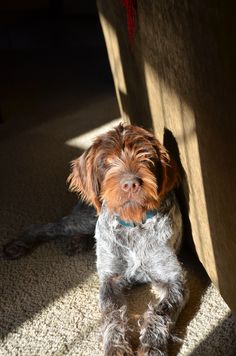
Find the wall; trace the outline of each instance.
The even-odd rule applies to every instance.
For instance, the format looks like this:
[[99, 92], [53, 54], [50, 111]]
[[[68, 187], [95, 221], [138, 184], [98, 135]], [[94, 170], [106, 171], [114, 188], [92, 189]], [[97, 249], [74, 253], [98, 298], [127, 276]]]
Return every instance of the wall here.
[[200, 260], [214, 283], [219, 289], [223, 297], [236, 315], [236, 232], [236, 211], [235, 207], [236, 195], [235, 134], [236, 126], [235, 85], [236, 81], [235, 62], [236, 47], [235, 10], [234, 2], [228, 1], [224, 2], [207, 0], [203, 2], [197, 0], [180, 2], [169, 0], [149, 1], [141, 0], [137, 1], [135, 38], [133, 43], [129, 42], [127, 31], [126, 13], [121, 1], [98, 0], [97, 2], [120, 108], [124, 118], [147, 127], [153, 127], [157, 135], [170, 149], [176, 144], [178, 148], [173, 154], [179, 153], [181, 164], [186, 177], [184, 183], [185, 203], [188, 214], [193, 241]]

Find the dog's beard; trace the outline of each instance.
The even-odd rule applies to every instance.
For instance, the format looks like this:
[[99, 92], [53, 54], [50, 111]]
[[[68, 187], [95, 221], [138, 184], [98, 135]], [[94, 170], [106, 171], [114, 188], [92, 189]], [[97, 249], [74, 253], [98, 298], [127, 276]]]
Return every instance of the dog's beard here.
[[123, 205], [114, 209], [114, 212], [123, 220], [129, 222], [139, 223], [143, 221], [144, 221], [146, 213], [146, 209], [140, 204], [134, 201], [129, 201]]
[[120, 181], [122, 177], [119, 175], [108, 175], [105, 179], [103, 184], [101, 197], [106, 203], [110, 212], [114, 214], [119, 216], [123, 220], [129, 222], [140, 223], [144, 221], [146, 217], [146, 211], [156, 209], [159, 203], [159, 198], [157, 193], [157, 189], [156, 178], [150, 173], [145, 175], [142, 179], [143, 183], [138, 192], [134, 194], [125, 192], [120, 188]]

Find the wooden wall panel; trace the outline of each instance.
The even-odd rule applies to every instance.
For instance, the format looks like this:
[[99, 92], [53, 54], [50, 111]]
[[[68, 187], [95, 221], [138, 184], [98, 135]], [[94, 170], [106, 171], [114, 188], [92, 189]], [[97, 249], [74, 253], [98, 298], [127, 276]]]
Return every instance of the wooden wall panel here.
[[200, 260], [214, 283], [219, 289], [225, 300], [236, 316], [236, 210], [235, 206], [236, 196], [236, 166], [235, 162], [236, 146], [236, 116], [235, 93], [236, 73], [235, 69], [236, 39], [235, 7], [234, 2], [191, 1], [179, 2], [170, 0], [150, 1], [141, 0], [137, 1], [135, 42], [130, 45], [127, 32], [126, 13], [121, 1], [99, 0], [97, 2], [117, 94], [123, 118], [146, 127], [153, 127], [158, 137], [168, 146], [168, 137], [173, 137], [177, 142], [181, 163], [186, 174], [185, 197], [195, 247]]

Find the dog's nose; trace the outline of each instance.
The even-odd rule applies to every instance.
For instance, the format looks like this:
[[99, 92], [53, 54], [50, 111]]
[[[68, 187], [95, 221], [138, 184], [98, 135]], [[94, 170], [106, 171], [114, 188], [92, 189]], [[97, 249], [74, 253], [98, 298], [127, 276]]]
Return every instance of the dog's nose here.
[[135, 193], [138, 191], [141, 185], [141, 179], [137, 177], [125, 177], [121, 182], [121, 186], [122, 190], [128, 193], [128, 192]]

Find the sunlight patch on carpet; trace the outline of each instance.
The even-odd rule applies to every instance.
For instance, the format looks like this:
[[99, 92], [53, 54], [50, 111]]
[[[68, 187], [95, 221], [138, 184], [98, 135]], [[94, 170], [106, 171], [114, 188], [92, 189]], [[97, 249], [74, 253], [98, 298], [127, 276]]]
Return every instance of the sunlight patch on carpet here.
[[82, 149], [86, 149], [90, 147], [93, 142], [93, 141], [97, 136], [106, 132], [110, 129], [122, 122], [122, 118], [118, 118], [113, 120], [112, 121], [94, 129], [84, 134], [78, 136], [66, 141], [65, 144], [69, 146], [78, 148]]

